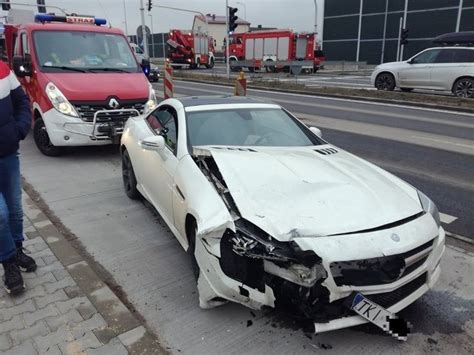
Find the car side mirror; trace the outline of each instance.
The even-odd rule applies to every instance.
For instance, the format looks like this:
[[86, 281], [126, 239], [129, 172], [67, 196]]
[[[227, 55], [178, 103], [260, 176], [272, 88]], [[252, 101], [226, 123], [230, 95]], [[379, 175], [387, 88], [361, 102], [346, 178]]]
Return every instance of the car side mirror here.
[[309, 127], [311, 132], [313, 133], [320, 138], [322, 138], [322, 132], [319, 128], [312, 126], [310, 127]]
[[145, 139], [139, 142], [140, 147], [145, 150], [152, 151], [160, 151], [164, 149], [165, 147], [165, 140], [163, 136], [159, 135], [155, 135]]
[[17, 76], [21, 78], [30, 76], [32, 75], [31, 62], [20, 56], [17, 56], [13, 57], [13, 70], [16, 75]]
[[146, 59], [142, 59], [141, 64], [142, 69], [145, 75], [146, 76], [148, 77], [150, 75], [151, 67], [150, 61]]

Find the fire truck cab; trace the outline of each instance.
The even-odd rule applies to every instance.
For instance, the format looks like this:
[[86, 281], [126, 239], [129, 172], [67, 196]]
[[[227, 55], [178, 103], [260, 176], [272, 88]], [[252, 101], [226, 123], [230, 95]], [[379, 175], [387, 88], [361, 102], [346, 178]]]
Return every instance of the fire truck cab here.
[[302, 70], [317, 71], [321, 64], [321, 56], [316, 56], [315, 45], [315, 33], [297, 33], [289, 29], [280, 29], [278, 30], [267, 30], [233, 34], [230, 39], [229, 48], [229, 60], [233, 71], [238, 71], [245, 67], [252, 72], [256, 70], [264, 69], [268, 72], [274, 72], [281, 70], [294, 73], [298, 73]]
[[168, 62], [175, 68], [179, 68], [183, 66], [189, 66], [190, 69], [195, 69], [200, 66], [204, 66], [207, 68], [213, 68], [215, 63], [214, 48], [213, 38], [205, 34], [200, 34], [178, 30], [171, 30], [169, 34], [169, 38], [167, 42], [169, 49]]
[[59, 155], [65, 146], [105, 145], [118, 142], [126, 120], [132, 116], [136, 116], [152, 109], [156, 104], [155, 94], [135, 57], [125, 36], [119, 29], [105, 27], [106, 20], [85, 16], [58, 16], [47, 14], [38, 14], [32, 22], [20, 24], [5, 24], [5, 37], [7, 57], [10, 65], [31, 100], [34, 122], [33, 134], [36, 145], [43, 154], [51, 156]]

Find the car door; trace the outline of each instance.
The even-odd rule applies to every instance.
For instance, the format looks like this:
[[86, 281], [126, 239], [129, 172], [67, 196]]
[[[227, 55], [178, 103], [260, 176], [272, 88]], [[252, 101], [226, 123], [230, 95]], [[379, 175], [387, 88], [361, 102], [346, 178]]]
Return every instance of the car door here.
[[460, 70], [459, 66], [462, 64], [456, 62], [456, 52], [459, 50], [452, 48], [447, 48], [440, 50], [431, 69], [431, 80], [433, 89], [442, 90], [450, 90], [452, 86], [448, 83], [452, 83], [456, 74]]
[[400, 70], [399, 83], [400, 88], [432, 88], [431, 77], [432, 69], [436, 58], [440, 50], [438, 49], [430, 49], [425, 51], [424, 51], [407, 61], [409, 65]]
[[150, 131], [150, 135], [162, 135], [165, 139], [165, 148], [159, 151], [153, 151], [143, 150], [141, 154], [142, 183], [152, 203], [169, 226], [174, 224], [172, 200], [174, 184], [174, 174], [178, 164], [178, 160], [176, 156], [177, 150], [178, 127], [176, 110], [170, 106], [165, 105], [160, 107], [150, 114], [146, 119]]

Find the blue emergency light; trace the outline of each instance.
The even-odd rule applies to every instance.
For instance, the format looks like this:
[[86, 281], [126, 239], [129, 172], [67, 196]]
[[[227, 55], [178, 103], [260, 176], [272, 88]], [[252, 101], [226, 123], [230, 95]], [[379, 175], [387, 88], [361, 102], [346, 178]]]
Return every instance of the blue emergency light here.
[[104, 25], [107, 23], [106, 19], [98, 18], [87, 16], [70, 15], [64, 16], [58, 16], [50, 14], [37, 14], [34, 21], [43, 23], [48, 22], [61, 22], [77, 24], [91, 24], [99, 26]]

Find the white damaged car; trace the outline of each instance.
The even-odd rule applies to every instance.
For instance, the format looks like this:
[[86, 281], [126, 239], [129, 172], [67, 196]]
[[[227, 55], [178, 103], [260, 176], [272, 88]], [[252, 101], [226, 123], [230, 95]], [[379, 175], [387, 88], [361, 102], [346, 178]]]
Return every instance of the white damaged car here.
[[434, 285], [440, 275], [440, 260], [444, 250], [445, 236], [435, 204], [420, 191], [389, 173], [323, 140], [319, 128], [309, 128], [280, 106], [250, 99], [224, 96], [220, 97], [195, 97], [165, 100], [149, 115], [129, 118], [121, 142], [123, 178], [126, 193], [131, 198], [143, 197], [155, 207], [192, 260], [199, 291], [200, 307], [209, 309], [231, 300], [255, 309], [285, 305], [315, 322], [315, 332], [353, 326], [370, 321], [383, 328], [388, 315], [396, 313], [418, 299]]

